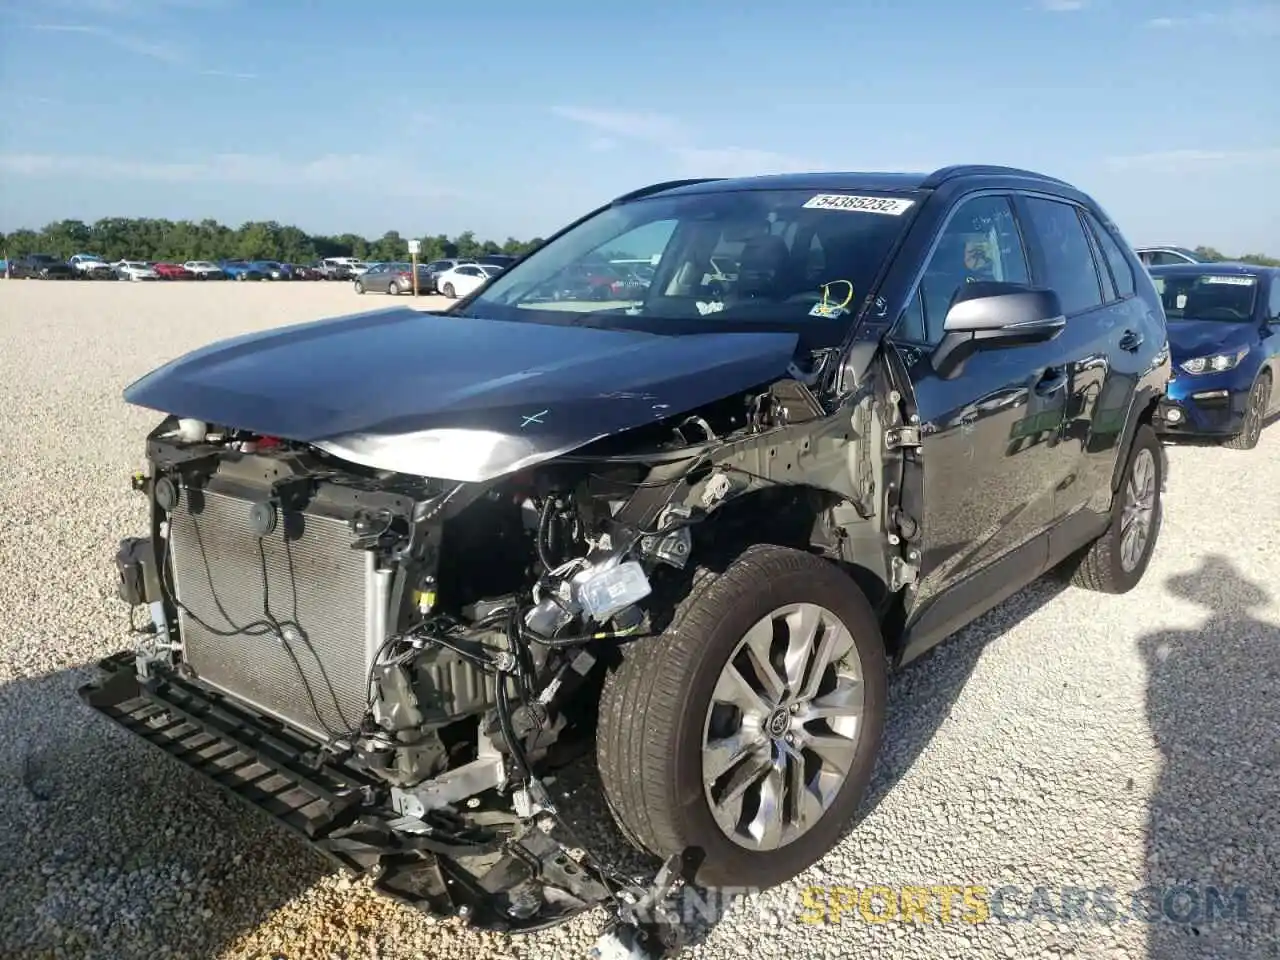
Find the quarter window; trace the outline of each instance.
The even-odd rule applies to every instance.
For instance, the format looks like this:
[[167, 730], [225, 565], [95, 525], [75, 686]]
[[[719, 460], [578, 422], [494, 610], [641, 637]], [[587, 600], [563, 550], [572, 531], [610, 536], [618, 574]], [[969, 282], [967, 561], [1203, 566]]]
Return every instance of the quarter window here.
[[1271, 275], [1270, 285], [1269, 306], [1268, 310], [1269, 314], [1269, 319], [1273, 322], [1280, 322], [1280, 273], [1273, 272]]
[[1087, 211], [1084, 215], [1100, 247], [1113, 279], [1118, 297], [1122, 299], [1134, 295], [1136, 289], [1134, 274], [1130, 263], [1115, 238], [1093, 214]]
[[1064, 313], [1071, 315], [1084, 312], [1102, 304], [1103, 299], [1097, 266], [1075, 206], [1063, 202], [1028, 196], [1026, 202], [1031, 228], [1038, 239], [1044, 255], [1044, 283], [1058, 294]]
[[941, 340], [945, 317], [957, 292], [967, 283], [984, 280], [1028, 283], [1029, 273], [1020, 233], [1008, 198], [1003, 196], [980, 196], [963, 202], [944, 227], [914, 295], [899, 319], [895, 333], [905, 339], [934, 343]]

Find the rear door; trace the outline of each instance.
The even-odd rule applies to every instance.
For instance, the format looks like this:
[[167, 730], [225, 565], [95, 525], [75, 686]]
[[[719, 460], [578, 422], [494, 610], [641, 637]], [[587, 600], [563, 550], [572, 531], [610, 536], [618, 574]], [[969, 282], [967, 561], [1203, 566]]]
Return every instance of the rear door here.
[[1025, 283], [1031, 278], [1030, 264], [1012, 197], [1007, 191], [966, 195], [954, 205], [933, 243], [916, 288], [889, 338], [906, 368], [913, 405], [920, 422], [921, 517], [919, 575], [909, 614], [911, 633], [904, 656], [913, 657], [966, 621], [975, 607], [997, 602], [1042, 571], [1047, 555], [1047, 539], [1041, 536], [1055, 521], [1055, 493], [1060, 471], [1053, 440], [1066, 417], [1062, 360], [1052, 343], [976, 352], [967, 360], [962, 373], [950, 379], [939, 378], [928, 358], [943, 336], [942, 324], [953, 296], [965, 283], [983, 279]]
[[1059, 197], [1028, 195], [1019, 198], [1036, 282], [1055, 290], [1061, 299], [1068, 326], [1052, 344], [1065, 374], [1066, 419], [1054, 445], [1055, 513], [1070, 524], [1059, 530], [1061, 540], [1053, 550], [1055, 560], [1095, 536], [1109, 517], [1112, 477], [1127, 438], [1125, 432], [1139, 381], [1159, 347], [1153, 336], [1149, 305], [1137, 294], [1135, 277], [1111, 227], [1086, 208]]

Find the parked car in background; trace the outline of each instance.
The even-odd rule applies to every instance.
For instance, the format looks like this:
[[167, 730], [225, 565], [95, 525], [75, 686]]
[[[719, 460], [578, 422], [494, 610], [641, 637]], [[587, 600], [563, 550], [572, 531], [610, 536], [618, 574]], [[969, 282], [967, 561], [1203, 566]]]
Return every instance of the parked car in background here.
[[1157, 422], [1163, 436], [1217, 439], [1229, 447], [1248, 450], [1257, 445], [1263, 425], [1280, 403], [1280, 391], [1274, 388], [1280, 372], [1280, 268], [1217, 262], [1149, 267], [1149, 272], [1161, 296], [1167, 320], [1173, 375], [1165, 401], [1160, 406]]
[[117, 280], [117, 275], [112, 266], [100, 255], [88, 253], [79, 253], [69, 258], [68, 263], [81, 279], [100, 279]]
[[465, 297], [487, 283], [494, 277], [503, 272], [502, 268], [476, 263], [463, 263], [435, 276], [434, 282], [440, 293], [449, 298]]
[[198, 280], [219, 280], [226, 279], [226, 275], [218, 264], [208, 260], [190, 260], [182, 265]]
[[1136, 247], [1134, 251], [1145, 266], [1155, 266], [1204, 263], [1208, 261], [1193, 250], [1183, 247], [1168, 245]]
[[159, 280], [160, 276], [149, 262], [143, 261], [120, 260], [113, 265], [118, 277], [123, 280], [138, 281], [152, 281]]
[[293, 279], [292, 272], [287, 265], [280, 262], [269, 260], [251, 261], [251, 266], [262, 274], [265, 279], [275, 281], [287, 281]]
[[474, 258], [445, 258], [431, 261], [426, 264], [426, 274], [430, 288], [424, 292], [435, 293], [439, 292], [439, 287], [436, 279], [442, 274], [461, 264], [473, 264], [477, 262]]
[[299, 264], [287, 264], [294, 279], [299, 280], [317, 281], [325, 278], [322, 271], [313, 265]]
[[10, 261], [9, 268], [11, 277], [15, 279], [35, 279], [52, 280], [75, 279], [77, 275], [75, 269], [66, 262], [52, 255], [36, 253], [23, 256]]
[[319, 261], [316, 266], [325, 280], [335, 281], [342, 280], [350, 280], [354, 275], [350, 266], [344, 258], [327, 258]]
[[157, 262], [151, 267], [162, 280], [194, 280], [194, 274], [183, 265], [169, 262]]
[[227, 278], [238, 281], [252, 281], [263, 280], [264, 274], [253, 264], [244, 260], [224, 260], [218, 265]]
[[[410, 262], [391, 262], [372, 265], [367, 271], [354, 279], [354, 288], [357, 293], [378, 292], [395, 295], [413, 292], [413, 268]], [[419, 264], [418, 269], [419, 293], [424, 291], [427, 278], [425, 265]]]
[[331, 258], [325, 258], [324, 263], [331, 264], [336, 268], [340, 268], [346, 271], [347, 278], [357, 276], [366, 271], [370, 265], [358, 258], [352, 257], [333, 257]]
[[485, 265], [497, 266], [504, 269], [514, 263], [518, 258], [514, 256], [496, 254], [498, 255], [482, 255], [475, 258], [475, 262]]

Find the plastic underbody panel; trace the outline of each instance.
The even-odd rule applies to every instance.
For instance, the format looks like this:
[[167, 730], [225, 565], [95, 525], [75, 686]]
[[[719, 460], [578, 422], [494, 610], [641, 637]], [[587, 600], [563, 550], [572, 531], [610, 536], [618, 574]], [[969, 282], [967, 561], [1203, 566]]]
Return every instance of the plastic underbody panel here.
[[[589, 864], [570, 861], [560, 843], [542, 826], [505, 819], [499, 811], [473, 810], [464, 815], [441, 813], [416, 833], [406, 829], [385, 801], [384, 787], [372, 778], [332, 758], [322, 757], [316, 742], [208, 688], [173, 675], [144, 682], [137, 678], [132, 650], [100, 661], [101, 677], [79, 689], [81, 698], [95, 710], [285, 827], [343, 869], [357, 875], [371, 874], [377, 891], [438, 916], [459, 916], [481, 928], [516, 933], [552, 926], [610, 897], [609, 890]], [[544, 904], [535, 914], [525, 909], [533, 897]]]

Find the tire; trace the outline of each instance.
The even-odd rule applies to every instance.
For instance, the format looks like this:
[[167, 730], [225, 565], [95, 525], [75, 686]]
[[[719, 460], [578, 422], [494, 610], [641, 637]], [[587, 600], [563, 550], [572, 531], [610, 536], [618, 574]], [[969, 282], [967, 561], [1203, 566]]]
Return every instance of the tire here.
[[363, 295], [365, 292], [365, 288], [363, 282], [357, 278], [354, 283], [354, 289], [357, 294]]
[[[1064, 565], [1061, 570], [1072, 585], [1098, 593], [1121, 594], [1130, 591], [1141, 581], [1152, 556], [1162, 523], [1162, 494], [1164, 462], [1159, 441], [1149, 424], [1140, 423], [1135, 433], [1113, 509], [1112, 518], [1105, 533]], [[1145, 540], [1136, 554], [1126, 550], [1126, 532], [1131, 527], [1125, 520], [1131, 516], [1132, 498], [1136, 495], [1149, 505]], [[1135, 480], [1135, 467], [1140, 474]]]
[[1269, 408], [1272, 384], [1269, 372], [1263, 370], [1251, 388], [1247, 403], [1246, 412], [1240, 433], [1224, 441], [1222, 446], [1238, 450], [1251, 450], [1257, 446], [1266, 418], [1266, 413]]
[[[620, 665], [606, 679], [601, 698], [597, 736], [597, 758], [606, 799], [616, 822], [634, 846], [663, 858], [696, 850], [695, 862], [686, 861], [686, 878], [695, 884], [770, 887], [794, 877], [831, 850], [854, 816], [870, 780], [883, 729], [887, 671], [883, 640], [872, 607], [854, 582], [831, 563], [804, 552], [769, 544], [749, 547], [720, 574], [701, 568], [663, 635], [629, 645]], [[710, 729], [713, 695], [731, 658], [737, 660], [748, 633], [778, 609], [797, 604], [815, 604], [849, 632], [848, 656], [862, 670], [862, 716], [846, 757], [848, 773], [829, 805], [799, 835], [771, 849], [752, 849], [717, 823], [703, 778], [704, 741]], [[754, 729], [764, 756], [781, 756], [787, 736], [776, 729], [766, 737], [761, 727], [791, 724], [795, 712], [780, 708]]]
[[451, 283], [446, 283], [442, 289], [443, 295], [451, 299], [457, 298], [456, 297], [455, 289]]
[[386, 292], [388, 295], [395, 296], [400, 295], [401, 291], [397, 281], [393, 281], [388, 284]]

